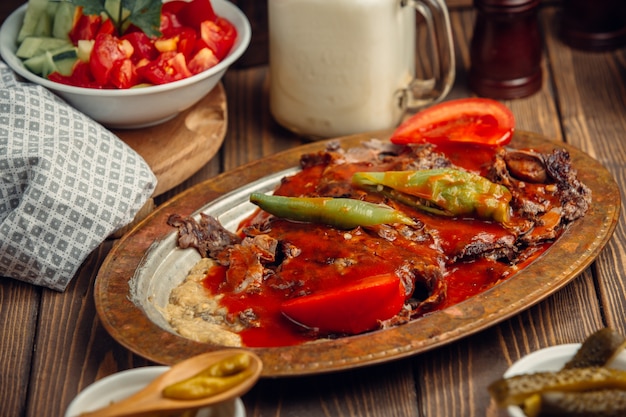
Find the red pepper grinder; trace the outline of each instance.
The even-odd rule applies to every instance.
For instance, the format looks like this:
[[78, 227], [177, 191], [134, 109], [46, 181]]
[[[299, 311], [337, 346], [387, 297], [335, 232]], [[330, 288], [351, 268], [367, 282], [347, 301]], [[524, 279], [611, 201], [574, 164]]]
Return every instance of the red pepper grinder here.
[[541, 89], [543, 76], [541, 67], [542, 43], [538, 20], [538, 12], [540, 0], [473, 0], [477, 13], [470, 48], [471, 66], [469, 76], [469, 88], [480, 96], [498, 99], [512, 99], [526, 97]]

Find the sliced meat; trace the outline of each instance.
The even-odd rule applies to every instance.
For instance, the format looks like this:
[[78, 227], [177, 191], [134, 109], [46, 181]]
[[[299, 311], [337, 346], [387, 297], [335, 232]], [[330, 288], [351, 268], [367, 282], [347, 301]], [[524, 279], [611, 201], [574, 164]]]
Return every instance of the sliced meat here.
[[181, 248], [196, 248], [202, 257], [210, 257], [218, 260], [221, 258], [220, 254], [233, 245], [241, 242], [241, 238], [223, 227], [218, 220], [211, 216], [201, 213], [199, 222], [192, 217], [184, 218], [177, 214], [170, 215], [167, 222], [171, 226], [178, 228], [178, 246]]

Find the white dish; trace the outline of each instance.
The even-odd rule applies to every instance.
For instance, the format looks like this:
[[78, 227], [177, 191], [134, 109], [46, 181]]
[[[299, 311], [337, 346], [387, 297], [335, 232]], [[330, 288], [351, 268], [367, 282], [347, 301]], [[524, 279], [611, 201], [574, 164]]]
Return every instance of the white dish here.
[[[113, 402], [121, 400], [135, 393], [161, 374], [170, 368], [166, 366], [149, 366], [124, 371], [113, 374], [95, 382], [79, 393], [70, 404], [65, 413], [64, 417], [76, 417], [85, 412], [95, 410], [108, 405]], [[236, 399], [199, 410], [196, 417], [246, 417], [246, 412], [241, 398]]]
[[[523, 357], [514, 363], [503, 375], [506, 378], [522, 374], [528, 374], [543, 371], [559, 371], [576, 353], [582, 344], [579, 343], [552, 346], [533, 352]], [[612, 368], [626, 370], [626, 351], [622, 351], [609, 366]], [[511, 406], [506, 409], [511, 417], [527, 417], [520, 408], [515, 406]]]
[[214, 67], [188, 78], [161, 85], [127, 89], [96, 89], [71, 86], [54, 82], [39, 76], [29, 71], [15, 54], [17, 47], [16, 39], [26, 11], [27, 4], [20, 7], [7, 18], [0, 29], [0, 54], [9, 67], [19, 75], [32, 82], [43, 86], [55, 93], [77, 109], [109, 128], [136, 128], [145, 127], [165, 122], [195, 104], [208, 94], [220, 80], [230, 65], [234, 63], [245, 51], [250, 43], [251, 35], [250, 23], [243, 12], [230, 2], [225, 0], [211, 0], [216, 13], [230, 21], [236, 27], [238, 35], [234, 45], [228, 55]]

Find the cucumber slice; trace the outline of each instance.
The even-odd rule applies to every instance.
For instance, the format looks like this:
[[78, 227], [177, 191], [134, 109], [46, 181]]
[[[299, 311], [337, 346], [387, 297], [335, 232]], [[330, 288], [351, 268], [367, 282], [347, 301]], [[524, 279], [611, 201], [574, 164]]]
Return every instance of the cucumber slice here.
[[19, 31], [17, 40], [19, 44], [27, 37], [36, 35], [39, 31], [38, 27], [40, 20], [44, 15], [47, 20], [47, 8], [48, 0], [29, 0], [22, 26]]
[[71, 45], [68, 47], [64, 47], [56, 49], [52, 51], [46, 51], [43, 53], [32, 57], [24, 61], [24, 65], [32, 72], [37, 74], [45, 78], [53, 72], [58, 72], [63, 75], [70, 75], [76, 62], [78, 59], [77, 48]]
[[78, 60], [75, 53], [73, 57], [69, 56], [65, 58], [61, 59], [56, 59], [54, 60], [56, 71], [63, 75], [68, 76], [72, 74], [75, 65]]
[[93, 40], [79, 40], [77, 47], [77, 55], [80, 60], [86, 63], [90, 62], [90, 57], [95, 41]]
[[69, 2], [62, 2], [58, 4], [54, 17], [52, 29], [52, 37], [62, 39], [69, 40], [69, 33], [73, 27], [77, 11], [77, 7], [73, 4]]
[[39, 55], [47, 51], [58, 49], [65, 47], [72, 47], [71, 43], [67, 40], [49, 37], [31, 36], [24, 39], [16, 52], [16, 54], [19, 58], [26, 59]]
[[43, 54], [37, 55], [24, 61], [24, 66], [31, 72], [35, 74], [43, 76], [43, 70], [45, 62], [48, 58], [45, 52]]
[[52, 57], [52, 60], [54, 64], [54, 67], [52, 72], [56, 71], [63, 75], [67, 76], [72, 74], [73, 68], [78, 59], [77, 48], [73, 46], [69, 48], [63, 48], [53, 51], [49, 52]]
[[32, 57], [24, 61], [24, 66], [32, 72], [45, 78], [51, 72], [50, 70], [54, 65], [52, 58], [50, 54], [46, 52]]

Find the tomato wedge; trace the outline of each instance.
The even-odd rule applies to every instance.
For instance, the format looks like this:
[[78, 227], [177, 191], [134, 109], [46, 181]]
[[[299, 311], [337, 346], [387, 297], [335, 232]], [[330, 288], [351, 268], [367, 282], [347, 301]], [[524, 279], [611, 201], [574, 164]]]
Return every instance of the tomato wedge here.
[[79, 40], [94, 40], [102, 23], [102, 18], [98, 15], [84, 15], [81, 13], [68, 35], [73, 44], [76, 46]]
[[391, 318], [401, 310], [405, 300], [405, 288], [396, 274], [390, 273], [360, 279], [339, 287], [320, 291], [313, 294], [291, 299], [281, 304], [281, 312], [289, 319], [298, 324], [308, 328], [315, 329], [324, 334], [359, 334], [377, 327], [379, 321]]
[[216, 65], [219, 61], [212, 51], [207, 48], [203, 48], [195, 54], [188, 64], [189, 71], [193, 74], [197, 74], [203, 71]]
[[101, 88], [101, 86], [94, 80], [88, 63], [77, 61], [74, 67], [71, 75], [67, 76], [61, 75], [60, 73], [56, 72], [49, 74], [48, 79], [52, 81], [74, 86], [89, 88]]
[[145, 65], [138, 68], [139, 74], [147, 81], [152, 84], [164, 84], [183, 79], [193, 75], [188, 68], [183, 54], [174, 51], [161, 53], [157, 59]]
[[136, 31], [128, 33], [121, 38], [123, 40], [128, 40], [133, 48], [133, 54], [130, 59], [135, 63], [136, 63], [143, 59], [152, 60], [156, 59], [159, 54], [150, 38], [143, 32]]
[[458, 142], [469, 143], [494, 147], [506, 145], [512, 138], [515, 126], [515, 120], [511, 111], [503, 104], [495, 100], [484, 98], [468, 98], [442, 102], [417, 113], [408, 119], [395, 130], [391, 137], [392, 142], [398, 144], [421, 143], [427, 142], [437, 144], [452, 142]]
[[208, 20], [214, 21], [217, 17], [210, 1], [206, 0], [193, 0], [185, 4], [187, 5], [180, 11], [180, 20], [186, 25], [191, 27], [196, 30], [199, 29], [202, 22]]
[[200, 37], [205, 46], [212, 50], [217, 58], [220, 60], [224, 58], [229, 52], [233, 46], [237, 35], [237, 31], [233, 24], [223, 18], [219, 17], [214, 21], [209, 20], [203, 21], [200, 25]]
[[95, 41], [94, 46], [90, 55], [89, 65], [94, 78], [98, 84], [105, 87], [113, 85], [119, 88], [128, 88], [132, 86], [131, 81], [137, 77], [133, 74], [134, 68], [130, 59], [134, 51], [130, 42], [126, 40], [121, 40], [110, 34], [97, 34]]

